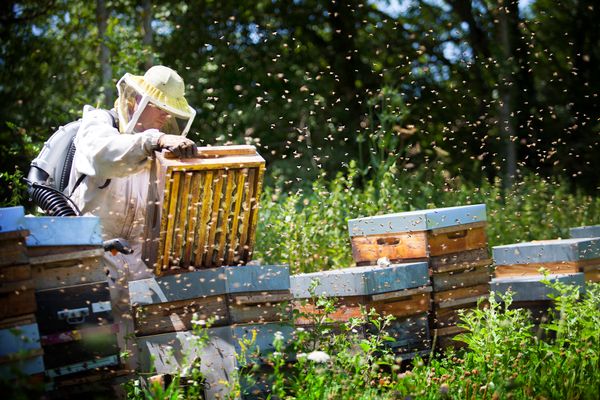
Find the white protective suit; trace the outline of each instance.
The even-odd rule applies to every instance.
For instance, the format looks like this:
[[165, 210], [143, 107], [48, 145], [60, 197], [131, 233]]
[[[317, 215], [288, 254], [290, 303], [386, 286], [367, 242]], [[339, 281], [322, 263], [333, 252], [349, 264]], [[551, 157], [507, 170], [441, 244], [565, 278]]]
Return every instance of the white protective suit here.
[[[81, 174], [88, 175], [72, 194], [72, 199], [84, 214], [90, 214], [100, 217], [104, 240], [116, 238], [126, 239], [134, 250], [131, 255], [105, 253], [104, 260], [109, 272], [109, 282], [114, 315], [120, 326], [119, 343], [121, 349], [130, 348], [124, 341], [124, 337], [132, 332], [132, 325], [129, 307], [128, 281], [152, 277], [152, 270], [147, 268], [141, 257], [141, 254], [151, 159], [154, 150], [162, 133], [156, 129], [150, 129], [140, 133], [124, 134], [114, 127], [112, 116], [105, 110], [85, 108], [81, 125], [75, 139], [76, 150], [70, 182], [72, 191], [74, 183]], [[106, 188], [100, 189], [107, 179], [112, 179]]]

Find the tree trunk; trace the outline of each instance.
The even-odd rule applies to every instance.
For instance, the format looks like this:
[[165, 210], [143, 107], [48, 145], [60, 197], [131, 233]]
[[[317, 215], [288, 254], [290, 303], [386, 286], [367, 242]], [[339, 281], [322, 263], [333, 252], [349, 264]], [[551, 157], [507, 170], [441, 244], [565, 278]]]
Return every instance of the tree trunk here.
[[514, 184], [517, 168], [517, 153], [515, 140], [517, 139], [515, 111], [516, 101], [515, 91], [514, 66], [516, 61], [513, 49], [513, 41], [510, 34], [511, 30], [510, 24], [516, 19], [518, 20], [518, 16], [511, 15], [508, 8], [504, 0], [498, 10], [498, 30], [499, 42], [501, 49], [502, 59], [498, 61], [500, 66], [499, 83], [500, 106], [499, 111], [498, 126], [501, 136], [503, 151], [503, 184], [505, 188], [510, 188]]
[[103, 98], [102, 102], [104, 106], [109, 109], [112, 108], [114, 99], [113, 93], [112, 72], [112, 68], [110, 64], [110, 52], [106, 43], [107, 41], [106, 32], [108, 15], [105, 0], [97, 0], [97, 7], [96, 11], [98, 31], [100, 46], [101, 85]]
[[143, 37], [142, 41], [144, 48], [147, 52], [146, 58], [144, 62], [144, 66], [146, 70], [150, 68], [153, 64], [152, 44], [153, 42], [153, 33], [151, 25], [152, 19], [152, 4], [151, 0], [143, 0], [143, 10], [142, 14], [143, 22], [142, 20]]

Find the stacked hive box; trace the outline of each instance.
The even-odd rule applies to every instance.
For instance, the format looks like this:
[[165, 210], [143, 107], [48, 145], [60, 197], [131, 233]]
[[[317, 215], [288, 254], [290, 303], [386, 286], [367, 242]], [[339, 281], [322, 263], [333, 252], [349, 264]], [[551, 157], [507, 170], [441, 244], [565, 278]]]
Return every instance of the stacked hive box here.
[[433, 310], [430, 314], [430, 326], [434, 331], [439, 346], [444, 347], [455, 343], [451, 339], [463, 330], [457, 326], [459, 310], [475, 307], [480, 299], [489, 296], [490, 266], [491, 262], [487, 246], [485, 205], [472, 205], [393, 214], [350, 220], [348, 224], [352, 245], [353, 257], [358, 265], [375, 264], [380, 258], [386, 258], [393, 262], [428, 261], [432, 287]]
[[600, 225], [595, 225], [593, 226], [584, 226], [580, 227], [570, 228], [570, 238], [600, 238]]
[[[286, 302], [291, 299], [288, 266], [271, 266], [249, 265], [213, 268], [176, 275], [169, 275], [131, 282], [129, 286], [130, 298], [134, 313], [134, 326], [143, 370], [169, 374], [175, 371], [174, 366], [188, 365], [198, 356], [202, 362], [202, 370], [207, 380], [207, 394], [213, 396], [223, 393], [237, 363], [235, 352], [240, 350], [240, 345], [236, 340], [254, 330], [258, 331], [256, 339], [262, 351], [268, 351], [275, 331], [288, 332], [292, 327], [283, 325], [292, 316]], [[212, 327], [207, 330], [209, 342], [205, 348], [198, 348], [184, 343], [186, 338], [192, 338], [194, 334], [193, 325], [208, 319], [213, 319]], [[176, 347], [177, 353], [171, 356], [164, 356], [168, 345]]]
[[63, 391], [87, 388], [82, 383], [102, 381], [123, 373], [119, 368], [119, 351], [116, 334], [118, 329], [113, 319], [109, 290], [105, 272], [100, 260], [104, 253], [98, 217], [27, 217], [23, 220], [30, 233], [27, 239], [28, 250], [36, 292], [37, 316], [43, 349], [46, 374], [51, 380], [51, 388]]
[[388, 332], [396, 341], [388, 344], [399, 354], [403, 354], [405, 358], [428, 348], [430, 339], [427, 316], [430, 306], [430, 292], [429, 279], [426, 262], [414, 263], [390, 265], [384, 268], [373, 266], [348, 268], [315, 273], [295, 275], [291, 277], [291, 285], [296, 307], [301, 314], [295, 323], [301, 325], [311, 325], [313, 320], [308, 316], [323, 314], [322, 310], [317, 307], [312, 296], [324, 296], [336, 299], [336, 310], [328, 317], [335, 324], [348, 322], [352, 318], [362, 317], [361, 308], [368, 310], [373, 309], [383, 316], [391, 315], [396, 317]]
[[285, 266], [269, 266], [249, 265], [242, 267], [223, 267], [200, 270], [178, 275], [169, 275], [130, 282], [129, 288], [131, 304], [133, 308], [135, 332], [138, 337], [157, 334], [191, 330], [193, 326], [192, 319], [193, 315], [202, 320], [213, 319], [212, 325], [217, 326], [246, 323], [278, 322], [288, 320], [285, 310], [285, 302], [290, 300], [289, 268]]
[[544, 268], [551, 274], [569, 274], [583, 272], [587, 281], [600, 282], [600, 238], [575, 238], [560, 240], [546, 240], [498, 246], [493, 248], [493, 258], [496, 265], [495, 274], [496, 278], [526, 276], [539, 274], [540, 268]]
[[38, 327], [35, 316], [36, 305], [30, 266], [25, 243], [28, 232], [23, 225], [24, 211], [22, 207], [12, 207], [8, 208], [0, 208], [0, 344], [0, 376], [6, 379], [14, 379], [23, 375], [31, 376], [34, 381], [43, 379], [44, 365]]
[[548, 321], [549, 315], [553, 308], [553, 303], [550, 295], [558, 294], [549, 286], [541, 281], [547, 279], [551, 282], [559, 282], [578, 286], [580, 291], [583, 291], [585, 283], [583, 273], [576, 273], [574, 274], [556, 274], [544, 276], [540, 275], [514, 276], [513, 277], [507, 276], [500, 278], [494, 278], [491, 283], [491, 289], [497, 294], [504, 294], [510, 290], [512, 294], [512, 303], [511, 308], [518, 308], [530, 310], [531, 314], [532, 322], [536, 331], [540, 324]]

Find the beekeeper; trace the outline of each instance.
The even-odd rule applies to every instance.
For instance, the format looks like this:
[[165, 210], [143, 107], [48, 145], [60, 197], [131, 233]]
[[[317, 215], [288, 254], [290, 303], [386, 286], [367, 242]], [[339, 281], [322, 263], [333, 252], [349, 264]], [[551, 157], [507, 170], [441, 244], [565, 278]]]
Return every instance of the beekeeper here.
[[[184, 81], [174, 70], [164, 66], [153, 66], [142, 76], [126, 74], [117, 83], [118, 97], [112, 115], [105, 110], [93, 109], [84, 111], [81, 124], [74, 141], [76, 149], [70, 178], [73, 200], [84, 214], [90, 214], [100, 217], [105, 239], [123, 238], [129, 242], [133, 253], [128, 255], [106, 253], [104, 258], [109, 270], [109, 281], [113, 303], [113, 312], [118, 319], [129, 316], [127, 281], [150, 277], [153, 273], [144, 263], [141, 256], [148, 187], [150, 182], [151, 158], [155, 150], [168, 149], [181, 158], [196, 156], [197, 148], [193, 141], [185, 137], [189, 130], [195, 115], [195, 110], [189, 106], [184, 96]], [[127, 331], [132, 324], [125, 323], [122, 327]], [[131, 332], [121, 332], [121, 336]]]

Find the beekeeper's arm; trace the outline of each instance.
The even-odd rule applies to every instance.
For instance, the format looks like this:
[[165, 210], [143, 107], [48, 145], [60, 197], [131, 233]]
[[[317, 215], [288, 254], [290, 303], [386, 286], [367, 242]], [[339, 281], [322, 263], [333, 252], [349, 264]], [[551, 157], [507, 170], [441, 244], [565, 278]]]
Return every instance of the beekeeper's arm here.
[[114, 126], [112, 116], [104, 110], [95, 109], [84, 111], [82, 123], [75, 139], [75, 146], [77, 150], [75, 155], [74, 164], [77, 172], [88, 176], [108, 179], [127, 176], [137, 173], [143, 169], [147, 160], [151, 156], [153, 151], [165, 148], [171, 150], [178, 157], [192, 157], [196, 152], [194, 143], [190, 140], [178, 135], [165, 134], [157, 129], [149, 129], [140, 133], [128, 134], [122, 134]]
[[107, 111], [97, 109], [84, 111], [81, 125], [75, 139], [76, 152], [74, 162], [77, 172], [91, 177], [108, 178], [124, 177], [137, 173], [143, 169], [147, 160], [151, 156], [153, 151], [159, 148], [159, 138], [164, 134], [156, 129], [149, 129], [143, 132], [134, 134], [121, 134], [118, 129], [114, 127], [112, 117]]

